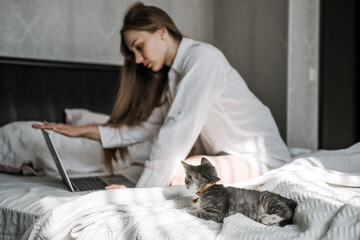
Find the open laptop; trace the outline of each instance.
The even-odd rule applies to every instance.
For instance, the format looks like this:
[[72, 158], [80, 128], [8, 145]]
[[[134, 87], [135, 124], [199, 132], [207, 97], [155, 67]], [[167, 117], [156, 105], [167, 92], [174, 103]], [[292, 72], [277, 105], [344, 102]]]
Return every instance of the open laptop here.
[[69, 189], [69, 190], [73, 192], [78, 191], [85, 191], [104, 190], [105, 187], [112, 184], [119, 184], [124, 185], [130, 188], [134, 187], [136, 185], [122, 175], [111, 175], [97, 176], [93, 176], [74, 178], [70, 178], [67, 173], [64, 167], [53, 142], [48, 132], [42, 129], [41, 130], [42, 132], [49, 150], [55, 163], [63, 181]]

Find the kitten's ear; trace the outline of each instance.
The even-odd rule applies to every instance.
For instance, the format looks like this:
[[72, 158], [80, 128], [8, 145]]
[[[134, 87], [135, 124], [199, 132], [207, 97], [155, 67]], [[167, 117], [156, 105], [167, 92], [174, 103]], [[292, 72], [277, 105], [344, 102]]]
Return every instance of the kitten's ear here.
[[212, 165], [211, 163], [207, 158], [203, 157], [201, 159], [201, 165], [206, 164], [213, 166]]
[[189, 163], [188, 165], [185, 161], [181, 161], [182, 164], [185, 169], [187, 169], [189, 167]]

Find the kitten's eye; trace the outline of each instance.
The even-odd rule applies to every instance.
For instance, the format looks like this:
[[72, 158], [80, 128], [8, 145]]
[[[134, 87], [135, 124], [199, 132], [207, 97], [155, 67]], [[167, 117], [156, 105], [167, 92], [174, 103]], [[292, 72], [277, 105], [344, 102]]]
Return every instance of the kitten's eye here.
[[198, 181], [197, 180], [194, 176], [189, 175], [191, 176], [189, 176], [190, 180], [194, 181]]
[[185, 177], [185, 180], [190, 181], [194, 181], [193, 177], [189, 175]]

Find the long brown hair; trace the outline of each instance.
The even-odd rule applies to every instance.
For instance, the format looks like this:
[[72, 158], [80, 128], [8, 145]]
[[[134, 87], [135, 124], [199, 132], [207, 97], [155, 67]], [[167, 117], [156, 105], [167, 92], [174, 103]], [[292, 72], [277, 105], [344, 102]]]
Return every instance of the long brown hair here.
[[[139, 2], [137, 2], [130, 6], [125, 15], [123, 22], [123, 26], [120, 32], [121, 38], [120, 50], [125, 59], [123, 64], [120, 84], [116, 101], [108, 121], [104, 126], [116, 127], [127, 126], [134, 126], [139, 124], [148, 119], [155, 107], [159, 106], [163, 94], [168, 85], [168, 77], [167, 75], [169, 68], [164, 66], [164, 68], [158, 72], [154, 72], [146, 68], [140, 64], [136, 64], [134, 54], [128, 48], [125, 43], [124, 36], [125, 31], [130, 30], [136, 30], [154, 32], [163, 27], [166, 27], [170, 35], [176, 40], [180, 42], [183, 36], [167, 13], [157, 7], [151, 6], [147, 6]], [[104, 149], [105, 163], [106, 169], [113, 174], [113, 169], [112, 160], [117, 161], [117, 153], [118, 151], [122, 160], [126, 158], [128, 151], [127, 147], [120, 147], [118, 148]]]

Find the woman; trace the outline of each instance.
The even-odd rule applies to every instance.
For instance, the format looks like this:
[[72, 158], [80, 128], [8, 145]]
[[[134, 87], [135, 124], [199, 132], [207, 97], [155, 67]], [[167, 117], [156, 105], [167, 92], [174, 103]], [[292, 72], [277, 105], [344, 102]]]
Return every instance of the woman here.
[[288, 150], [281, 138], [270, 111], [252, 94], [239, 74], [230, 65], [222, 53], [213, 46], [184, 37], [167, 14], [162, 10], [156, 7], [136, 3], [127, 10], [121, 32], [121, 51], [125, 58], [118, 97], [108, 122], [101, 126], [76, 127], [62, 124], [51, 124], [46, 122], [42, 125], [34, 125], [35, 128], [46, 128], [68, 136], [89, 138], [101, 141], [105, 154], [105, 163], [108, 170], [112, 172], [112, 161], [116, 159], [118, 150], [122, 159], [126, 158], [127, 146], [153, 139], [150, 153], [136, 187], [166, 186], [170, 184], [182, 184], [184, 180], [181, 159], [194, 164], [199, 163], [202, 155], [197, 155], [187, 158], [192, 152], [206, 155], [216, 166], [223, 183], [229, 183], [256, 176], [286, 163], [291, 159]]

